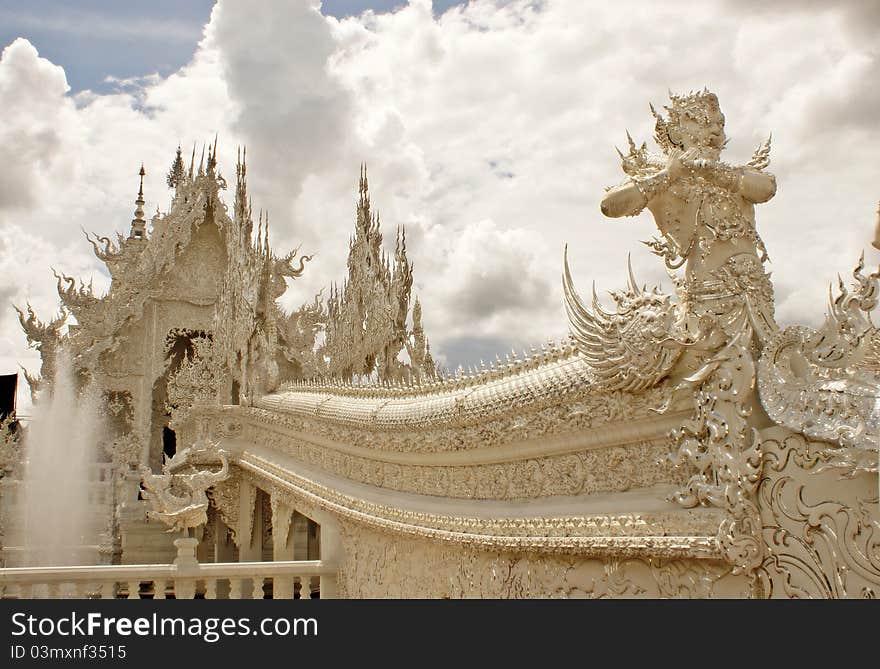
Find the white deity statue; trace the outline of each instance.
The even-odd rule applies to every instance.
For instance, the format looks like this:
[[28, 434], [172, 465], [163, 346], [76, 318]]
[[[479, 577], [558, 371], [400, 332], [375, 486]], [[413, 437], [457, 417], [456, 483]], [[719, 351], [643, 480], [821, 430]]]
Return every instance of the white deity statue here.
[[670, 458], [674, 464], [686, 464], [697, 472], [669, 498], [684, 507], [715, 506], [728, 513], [717, 534], [718, 545], [737, 573], [749, 573], [761, 563], [763, 552], [756, 492], [762, 473], [762, 442], [756, 424], [768, 420], [834, 445], [822, 457], [849, 477], [862, 472], [876, 472], [880, 416], [877, 411], [880, 383], [871, 356], [877, 333], [869, 315], [880, 299], [880, 271], [865, 275], [863, 257], [853, 272], [854, 283], [848, 290], [841, 280], [821, 329], [796, 326], [781, 329], [774, 320], [772, 283], [764, 268], [768, 255], [755, 226], [754, 206], [772, 198], [776, 191], [775, 177], [764, 171], [769, 164], [770, 139], [760, 145], [747, 165], [731, 166], [720, 159], [725, 143], [724, 118], [715, 95], [706, 90], [686, 95], [672, 95], [666, 118], [651, 108], [656, 120], [655, 139], [662, 153], [650, 155], [644, 143], [639, 147], [629, 138], [629, 154], [620, 156], [627, 181], [606, 191], [600, 209], [609, 217], [633, 216], [648, 208], [662, 236], [646, 243], [671, 271], [685, 268], [683, 277], [673, 274], [678, 301], [656, 289], [640, 288], [631, 271], [627, 289], [611, 293], [617, 310], [604, 310], [595, 293], [589, 306], [575, 292], [566, 257], [563, 281], [571, 335], [599, 387], [638, 392], [672, 380], [662, 412], [683, 389], [694, 397], [694, 415], [671, 434], [678, 446]]
[[768, 254], [755, 226], [754, 205], [768, 201], [776, 192], [775, 176], [764, 171], [769, 163], [769, 140], [762, 145], [748, 164], [735, 166], [722, 162], [721, 154], [727, 142], [724, 130], [724, 117], [715, 94], [705, 90], [688, 95], [672, 95], [665, 119], [651, 107], [656, 119], [655, 137], [662, 155], [650, 155], [644, 144], [638, 149], [630, 139], [630, 153], [622, 158], [623, 168], [629, 178], [625, 183], [608, 190], [601, 204], [602, 212], [609, 217], [634, 216], [648, 207], [663, 237], [648, 243], [672, 270], [685, 265], [685, 282], [682, 298], [686, 312], [697, 318], [704, 338], [712, 334], [716, 346], [750, 327], [749, 311], [757, 328], [765, 332], [773, 327], [773, 290], [763, 266]]

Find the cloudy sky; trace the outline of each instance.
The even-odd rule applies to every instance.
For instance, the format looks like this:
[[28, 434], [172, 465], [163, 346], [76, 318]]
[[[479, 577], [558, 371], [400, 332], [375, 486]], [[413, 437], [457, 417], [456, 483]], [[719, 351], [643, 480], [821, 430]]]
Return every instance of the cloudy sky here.
[[660, 262], [638, 243], [656, 232], [647, 212], [633, 219], [603, 219], [598, 206], [604, 188], [622, 180], [614, 145], [624, 146], [626, 128], [640, 141], [652, 137], [648, 101], [662, 105], [668, 92], [707, 87], [718, 93], [727, 119], [727, 161], [744, 163], [771, 131], [779, 194], [757, 210], [758, 226], [771, 255], [779, 320], [814, 324], [822, 318], [829, 280], [851, 269], [862, 249], [876, 266], [880, 253], [869, 248], [880, 190], [880, 3], [740, 0], [646, 2], [565, 0], [430, 2], [278, 0], [123, 3], [103, 1], [0, 0], [0, 261], [0, 374], [38, 366], [37, 355], [27, 349], [10, 304], [30, 302], [46, 317], [59, 306], [49, 266], [108, 285], [107, 278], [79, 229], [108, 234], [129, 229], [141, 160], [145, 164], [147, 211], [165, 210], [171, 198], [163, 180], [179, 142], [186, 150], [220, 134], [220, 171], [232, 176], [237, 144], [248, 146], [249, 184], [256, 206], [271, 210], [273, 245], [282, 251], [297, 244], [319, 255], [284, 300], [294, 308], [344, 273], [348, 237], [353, 229], [358, 165], [369, 164], [372, 199], [391, 245], [395, 224], [405, 224], [432, 349], [451, 368], [566, 332], [560, 281], [563, 244], [568, 242], [575, 281], [586, 291], [594, 278], [601, 290], [623, 285], [628, 251], [641, 281], [669, 283]]

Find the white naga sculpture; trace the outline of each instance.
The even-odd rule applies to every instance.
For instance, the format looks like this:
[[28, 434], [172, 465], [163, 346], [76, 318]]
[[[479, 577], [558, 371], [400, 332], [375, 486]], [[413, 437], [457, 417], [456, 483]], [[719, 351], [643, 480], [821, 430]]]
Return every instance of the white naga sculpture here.
[[565, 259], [564, 289], [572, 336], [595, 372], [599, 384], [631, 391], [646, 390], [668, 376], [695, 394], [696, 415], [674, 434], [678, 447], [671, 459], [695, 467], [697, 472], [673, 498], [682, 505], [723, 507], [729, 514], [718, 533], [718, 543], [735, 570], [745, 574], [757, 568], [763, 557], [755, 493], [761, 477], [762, 452], [757, 430], [750, 421], [752, 391], [757, 383], [764, 409], [773, 421], [803, 435], [857, 449], [828, 453], [828, 466], [841, 467], [850, 476], [859, 471], [877, 471], [877, 450], [880, 431], [880, 375], [862, 362], [877, 333], [867, 315], [877, 304], [879, 271], [865, 277], [862, 259], [853, 274], [856, 283], [851, 292], [840, 282], [839, 295], [832, 300], [825, 325], [818, 331], [803, 327], [779, 328], [774, 319], [772, 284], [763, 266], [768, 254], [755, 228], [754, 205], [770, 200], [776, 191], [775, 178], [765, 171], [769, 163], [770, 139], [759, 147], [747, 165], [731, 166], [720, 159], [726, 142], [723, 117], [715, 94], [705, 91], [672, 97], [666, 119], [654, 110], [659, 155], [649, 153], [645, 144], [638, 148], [629, 136], [629, 154], [620, 156], [627, 181], [608, 190], [601, 204], [602, 212], [610, 217], [631, 216], [649, 208], [663, 237], [646, 242], [671, 271], [684, 266], [684, 279], [675, 278], [678, 299], [638, 287], [630, 271], [630, 284], [625, 292], [611, 293], [618, 307], [614, 314], [603, 311], [594, 293], [591, 309], [576, 294]]
[[[169, 532], [188, 532], [190, 528], [195, 528], [207, 523], [207, 512], [209, 505], [207, 490], [229, 477], [229, 464], [227, 452], [213, 445], [197, 444], [177, 453], [171, 458], [163, 461], [163, 474], [153, 474], [148, 467], [141, 465], [140, 473], [145, 490], [141, 495], [151, 504], [152, 509], [147, 511], [147, 517], [161, 521], [169, 526]], [[192, 463], [193, 458], [202, 460], [206, 458], [219, 459], [221, 464], [219, 471], [197, 470]]]

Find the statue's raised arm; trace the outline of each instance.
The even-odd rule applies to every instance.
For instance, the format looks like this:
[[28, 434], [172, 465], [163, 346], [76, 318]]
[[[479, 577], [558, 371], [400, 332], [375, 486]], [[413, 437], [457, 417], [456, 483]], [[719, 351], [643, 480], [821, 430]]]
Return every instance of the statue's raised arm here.
[[730, 165], [720, 159], [727, 140], [724, 129], [724, 117], [715, 94], [704, 90], [686, 95], [671, 95], [671, 104], [665, 107], [665, 117], [651, 107], [655, 120], [655, 137], [660, 153], [650, 153], [644, 143], [638, 148], [629, 136], [629, 153], [621, 156], [623, 170], [628, 177], [625, 182], [608, 190], [601, 203], [601, 211], [609, 217], [632, 216], [647, 208], [654, 217], [661, 236], [647, 243], [673, 269], [685, 266], [685, 298], [687, 311], [698, 318], [712, 314], [712, 327], [725, 331], [727, 339], [744, 326], [743, 298], [747, 298], [753, 312], [753, 320], [771, 327], [773, 315], [772, 288], [763, 267], [768, 255], [755, 227], [754, 205], [769, 200], [776, 192], [775, 176], [765, 171], [769, 163], [770, 139], [761, 145], [746, 165]]
[[651, 110], [656, 119], [655, 138], [661, 151], [660, 156], [648, 156], [645, 145], [640, 149], [636, 149], [630, 137], [630, 155], [622, 157], [624, 170], [631, 178], [623, 185], [610, 189], [602, 203], [602, 212], [609, 216], [614, 217], [636, 214], [654, 198], [663, 194], [674, 184], [684, 177], [697, 177], [742, 197], [752, 203], [767, 202], [775, 193], [775, 177], [763, 171], [769, 163], [769, 141], [760, 147], [751, 161], [744, 166], [732, 167], [720, 161], [720, 155], [727, 141], [724, 130], [725, 119], [715, 94], [705, 91], [685, 96], [671, 95], [671, 106], [665, 107], [669, 118], [663, 118], [651, 105]]

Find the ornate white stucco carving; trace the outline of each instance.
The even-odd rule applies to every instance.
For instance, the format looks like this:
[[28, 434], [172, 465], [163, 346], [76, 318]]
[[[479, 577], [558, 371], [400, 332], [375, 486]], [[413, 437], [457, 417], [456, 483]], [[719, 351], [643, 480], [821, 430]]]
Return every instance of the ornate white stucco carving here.
[[825, 324], [817, 330], [800, 326], [790, 326], [776, 333], [765, 345], [760, 359], [758, 381], [763, 406], [774, 421], [808, 436], [875, 453], [880, 443], [880, 373], [862, 366], [877, 332], [868, 315], [877, 305], [879, 271], [865, 277], [863, 255], [853, 273], [854, 283], [851, 291], [840, 281], [838, 294], [831, 299]]
[[[421, 322], [421, 305], [417, 298], [411, 310], [410, 304], [413, 278], [413, 266], [407, 257], [405, 228], [398, 226], [393, 259], [383, 251], [379, 217], [371, 211], [366, 166], [361, 166], [355, 232], [350, 241], [347, 265], [348, 274], [341, 286], [331, 285], [326, 307], [321, 306], [319, 296], [290, 317], [288, 329], [294, 346], [302, 350], [304, 344], [313, 343], [317, 322], [323, 322], [325, 336], [323, 344], [304, 358], [303, 368], [317, 371], [304, 377], [327, 376], [348, 381], [354, 378], [375, 377], [379, 382], [404, 381], [410, 383], [432, 380], [438, 375]], [[399, 358], [404, 351], [408, 354], [408, 361]], [[412, 328], [407, 325], [411, 312]]]
[[340, 570], [340, 595], [350, 597], [416, 598], [429, 597], [454, 598], [643, 598], [674, 597], [679, 598], [744, 597], [749, 595], [742, 582], [729, 577], [730, 567], [723, 562], [708, 560], [675, 560], [651, 558], [618, 558], [602, 559], [571, 556], [552, 556], [505, 552], [493, 553], [418, 540], [408, 540], [389, 543], [386, 537], [346, 523], [343, 534], [345, 559]]
[[[797, 327], [780, 330], [773, 317], [772, 286], [762, 266], [768, 255], [755, 227], [754, 206], [775, 195], [775, 179], [765, 171], [769, 164], [769, 138], [746, 165], [732, 166], [719, 159], [725, 143], [724, 122], [716, 96], [706, 90], [672, 98], [665, 117], [653, 110], [660, 155], [649, 154], [645, 144], [638, 148], [629, 136], [629, 153], [620, 157], [629, 180], [607, 192], [601, 208], [609, 216], [633, 215], [648, 207], [663, 237], [646, 243], [674, 270], [684, 266], [684, 277], [675, 279], [679, 302], [637, 289], [633, 279], [626, 293], [612, 294], [619, 305], [617, 314], [605, 314], [594, 297], [592, 310], [575, 295], [566, 261], [564, 284], [573, 337], [593, 360], [604, 350], [613, 354], [594, 363], [600, 371], [597, 382], [610, 387], [648, 387], [668, 376], [678, 381], [672, 393], [687, 390], [695, 394], [696, 417], [674, 433], [679, 444], [672, 461], [689, 464], [699, 470], [673, 499], [686, 506], [702, 505], [723, 508], [728, 515], [718, 531], [718, 543], [736, 573], [746, 573], [754, 583], [764, 552], [756, 494], [762, 473], [764, 452], [753, 416], [755, 385], [771, 419], [806, 434], [863, 450], [869, 462], [876, 459], [877, 403], [880, 398], [880, 376], [858, 367], [876, 331], [865, 315], [877, 304], [877, 273], [864, 277], [862, 260], [853, 275], [857, 282], [852, 292], [840, 285], [840, 295], [832, 301], [826, 324], [819, 332]], [[839, 466], [869, 471], [870, 464], [851, 464], [852, 456]], [[663, 345], [680, 353], [678, 360]]]
[[[225, 480], [229, 475], [229, 463], [226, 451], [215, 447], [203, 446], [198, 448], [192, 447], [183, 451], [163, 464], [163, 473], [158, 476], [142, 465], [140, 470], [145, 499], [151, 503], [152, 509], [147, 512], [148, 517], [158, 520], [169, 526], [169, 531], [186, 531], [206, 524], [209, 502], [206, 491], [213, 486]], [[219, 471], [203, 470], [196, 470], [192, 464], [192, 460], [206, 458], [219, 458], [221, 465]]]
[[269, 497], [270, 502], [272, 537], [274, 544], [283, 548], [289, 543], [293, 517], [293, 509], [285, 500], [281, 495], [273, 491]]
[[[621, 156], [625, 182], [606, 190], [601, 212], [615, 218], [650, 210], [660, 235], [646, 243], [672, 274], [673, 294], [639, 285], [630, 267], [626, 289], [611, 293], [613, 308], [579, 297], [565, 254], [562, 284], [571, 337], [448, 379], [436, 374], [417, 298], [411, 306], [412, 274], [404, 230], [399, 230], [393, 259], [383, 254], [378, 217], [372, 215], [365, 167], [361, 172], [355, 233], [349, 246], [348, 279], [288, 315], [275, 302], [312, 256], [276, 255], [268, 243], [269, 214], [259, 212], [255, 231], [244, 156], [237, 162], [234, 209], [230, 215], [219, 194], [227, 185], [216, 166], [216, 142], [201, 163], [186, 170], [179, 150], [167, 178], [175, 196], [168, 213], [144, 220], [142, 188], [128, 236], [88, 238], [113, 277], [106, 297], [65, 275], [56, 273], [63, 309], [60, 317], [42, 324], [31, 309], [18, 312], [29, 341], [43, 356], [42, 379], [52, 382], [52, 353], [60, 346], [70, 347], [82, 376], [102, 385], [117, 428], [107, 455], [121, 470], [159, 458], [163, 428], [175, 430], [179, 448], [211, 438], [230, 453], [220, 473], [177, 471], [174, 458], [162, 476], [143, 471], [162, 518], [182, 528], [205, 520], [209, 498], [241, 547], [289, 549], [293, 509], [341, 528], [340, 591], [350, 596], [648, 596], [875, 596], [880, 585], [877, 546], [880, 518], [876, 499], [880, 421], [880, 336], [869, 315], [878, 302], [880, 272], [867, 273], [860, 259], [851, 288], [839, 283], [822, 328], [777, 326], [765, 246], [755, 225], [755, 206], [775, 196], [768, 138], [744, 165], [723, 162], [724, 118], [716, 96], [706, 90], [672, 97], [663, 114], [653, 110], [658, 153], [628, 138], [629, 151]], [[188, 498], [172, 487], [193, 476]], [[68, 312], [79, 324], [62, 333]]]
[[761, 585], [761, 595], [769, 597], [839, 598], [843, 597], [876, 598], [880, 592], [880, 525], [876, 465], [873, 473], [864, 471], [841, 477], [838, 469], [827, 464], [842, 453], [863, 450], [852, 446], [829, 446], [827, 442], [815, 442], [781, 427], [774, 427], [763, 431], [764, 471], [759, 490], [762, 527], [761, 531], [766, 547], [764, 559], [757, 572]]
[[226, 479], [213, 486], [208, 492], [210, 500], [225, 524], [229, 529], [236, 544], [240, 546], [239, 533], [239, 502], [241, 486], [241, 478], [239, 468], [232, 467]]

